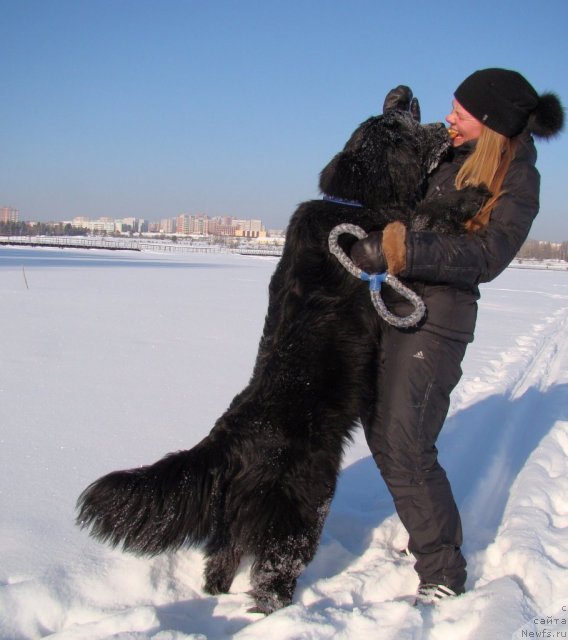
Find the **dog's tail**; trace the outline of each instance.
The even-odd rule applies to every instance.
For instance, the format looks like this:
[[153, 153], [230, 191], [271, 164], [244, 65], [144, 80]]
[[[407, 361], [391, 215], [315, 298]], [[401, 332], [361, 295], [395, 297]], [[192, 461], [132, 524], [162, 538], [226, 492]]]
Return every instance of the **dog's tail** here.
[[77, 504], [78, 512], [77, 523], [80, 527], [89, 529], [91, 535], [99, 540], [135, 553], [153, 555], [163, 552], [178, 550], [181, 546], [203, 543], [212, 535], [215, 522], [216, 501], [215, 496], [219, 496], [218, 486], [223, 477], [224, 456], [217, 443], [208, 436], [192, 449], [170, 454], [152, 465], [124, 471], [116, 471], [100, 478], [86, 488], [79, 498]]

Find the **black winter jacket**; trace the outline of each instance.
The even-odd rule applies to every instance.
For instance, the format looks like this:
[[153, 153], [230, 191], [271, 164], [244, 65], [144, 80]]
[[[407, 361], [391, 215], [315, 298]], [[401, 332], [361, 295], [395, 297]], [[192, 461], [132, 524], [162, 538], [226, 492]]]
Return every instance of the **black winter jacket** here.
[[[492, 280], [506, 268], [518, 252], [526, 238], [539, 208], [540, 176], [535, 166], [536, 150], [531, 135], [523, 134], [519, 140], [515, 155], [503, 184], [503, 193], [492, 212], [489, 224], [480, 232], [458, 236], [444, 235], [429, 231], [407, 232], [407, 263], [405, 271], [400, 275], [401, 279], [422, 297], [427, 307], [427, 316], [422, 328], [445, 337], [468, 342], [473, 340], [479, 294], [478, 284]], [[432, 177], [427, 190], [426, 199], [439, 197], [454, 188], [455, 175], [472, 149], [471, 144], [456, 148], [446, 162], [442, 163]], [[400, 314], [409, 312], [408, 306], [386, 287], [384, 291], [385, 302]]]

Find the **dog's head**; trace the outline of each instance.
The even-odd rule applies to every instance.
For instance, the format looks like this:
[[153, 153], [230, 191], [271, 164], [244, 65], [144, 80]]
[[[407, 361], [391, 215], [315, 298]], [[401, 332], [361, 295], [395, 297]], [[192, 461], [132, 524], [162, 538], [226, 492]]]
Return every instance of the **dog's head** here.
[[450, 139], [444, 125], [440, 123], [422, 125], [408, 113], [392, 111], [382, 115], [369, 118], [356, 129], [342, 151], [336, 155], [322, 171], [320, 177], [320, 188], [323, 193], [334, 197], [358, 201], [368, 208], [375, 209], [393, 206], [413, 207], [422, 196], [426, 178], [437, 165], [450, 145]]

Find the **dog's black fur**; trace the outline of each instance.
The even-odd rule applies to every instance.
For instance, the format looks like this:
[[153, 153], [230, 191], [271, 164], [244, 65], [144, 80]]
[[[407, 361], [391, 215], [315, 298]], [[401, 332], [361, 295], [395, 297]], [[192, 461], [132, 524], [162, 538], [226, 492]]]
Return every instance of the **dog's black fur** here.
[[[255, 610], [269, 613], [291, 602], [298, 576], [314, 556], [339, 473], [343, 449], [357, 423], [362, 403], [372, 401], [371, 382], [375, 368], [379, 322], [366, 285], [346, 272], [328, 251], [327, 238], [333, 226], [349, 221], [367, 230], [380, 229], [397, 218], [410, 224], [409, 212], [417, 209], [428, 172], [434, 168], [450, 143], [442, 124], [421, 126], [406, 114], [390, 113], [368, 119], [357, 129], [344, 148], [321, 173], [321, 191], [337, 198], [360, 201], [362, 208], [323, 199], [301, 204], [290, 221], [284, 252], [271, 281], [269, 307], [251, 381], [219, 419], [208, 436], [190, 450], [172, 453], [150, 466], [111, 473], [94, 482], [80, 495], [78, 522], [100, 540], [136, 553], [152, 555], [190, 545], [203, 545], [206, 554], [205, 591], [214, 594], [228, 592], [243, 555], [253, 556], [251, 579]], [[422, 228], [461, 232], [463, 221], [476, 213], [485, 194], [475, 191], [422, 207], [412, 220]], [[346, 251], [355, 239], [344, 237]]]

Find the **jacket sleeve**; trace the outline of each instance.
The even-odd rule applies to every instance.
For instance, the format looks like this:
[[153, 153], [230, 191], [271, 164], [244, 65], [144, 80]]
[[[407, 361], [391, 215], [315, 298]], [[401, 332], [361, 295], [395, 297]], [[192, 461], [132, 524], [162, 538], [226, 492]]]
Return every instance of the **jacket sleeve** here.
[[540, 176], [533, 161], [514, 159], [503, 185], [504, 192], [492, 212], [489, 224], [483, 231], [459, 236], [442, 235], [433, 231], [409, 232], [407, 236], [407, 258], [405, 270], [400, 274], [403, 278], [432, 283], [446, 283], [462, 288], [470, 288], [481, 282], [491, 281], [505, 269], [518, 252], [526, 239], [539, 208]]

